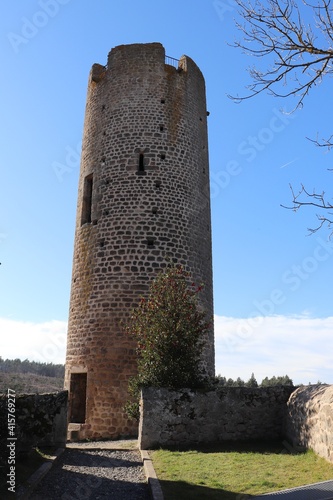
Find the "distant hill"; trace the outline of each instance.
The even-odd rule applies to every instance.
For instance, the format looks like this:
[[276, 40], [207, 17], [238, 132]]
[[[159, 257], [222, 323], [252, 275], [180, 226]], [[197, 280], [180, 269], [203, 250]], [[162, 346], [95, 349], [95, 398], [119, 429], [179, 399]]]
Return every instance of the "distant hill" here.
[[57, 392], [63, 389], [64, 379], [64, 365], [49, 363], [43, 363], [26, 360], [23, 361], [19, 359], [11, 360], [8, 359], [4, 360], [0, 356], [0, 393], [7, 392], [8, 388], [16, 391], [16, 393], [34, 393]]
[[21, 373], [6, 373], [0, 372], [0, 393], [7, 393], [8, 388], [15, 390], [16, 394], [29, 393], [42, 393], [57, 392], [63, 390], [64, 380], [63, 378], [50, 377], [28, 373], [23, 374]]

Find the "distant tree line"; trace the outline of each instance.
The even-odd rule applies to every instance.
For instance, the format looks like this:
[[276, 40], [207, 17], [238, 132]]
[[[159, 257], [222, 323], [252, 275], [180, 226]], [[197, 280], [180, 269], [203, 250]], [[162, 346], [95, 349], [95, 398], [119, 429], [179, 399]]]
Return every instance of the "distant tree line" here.
[[288, 375], [282, 376], [277, 376], [279, 377], [274, 376], [270, 378], [266, 377], [262, 380], [260, 386], [255, 377], [253, 372], [247, 383], [239, 377], [235, 380], [231, 378], [227, 379], [219, 374], [217, 377], [217, 381], [221, 386], [232, 387], [259, 387], [278, 386], [283, 385], [292, 386], [294, 385], [292, 379]]
[[5, 360], [0, 357], [0, 372], [9, 373], [27, 373], [41, 375], [49, 377], [64, 378], [64, 372], [65, 368], [63, 364], [44, 363], [33, 361], [16, 359], [12, 360], [6, 359]]

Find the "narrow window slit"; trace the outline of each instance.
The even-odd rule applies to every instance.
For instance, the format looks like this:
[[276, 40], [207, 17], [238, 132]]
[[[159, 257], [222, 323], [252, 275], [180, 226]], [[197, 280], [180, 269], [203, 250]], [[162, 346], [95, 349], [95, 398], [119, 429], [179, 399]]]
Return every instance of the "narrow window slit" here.
[[141, 152], [139, 156], [138, 173], [141, 174], [145, 172], [144, 159], [144, 154], [142, 153]]
[[83, 197], [82, 209], [81, 220], [81, 225], [88, 223], [91, 223], [92, 219], [91, 220], [92, 210], [92, 203], [93, 181], [93, 174], [89, 174], [91, 175], [86, 176], [84, 180]]

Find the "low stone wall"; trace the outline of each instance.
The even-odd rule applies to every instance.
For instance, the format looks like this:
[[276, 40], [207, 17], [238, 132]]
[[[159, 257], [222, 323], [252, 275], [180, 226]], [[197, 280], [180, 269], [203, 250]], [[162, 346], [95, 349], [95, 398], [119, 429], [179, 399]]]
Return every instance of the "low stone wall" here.
[[[10, 414], [15, 416], [15, 427], [16, 447], [17, 453], [23, 453], [29, 451], [32, 447], [39, 446], [45, 446], [64, 447], [66, 442], [67, 424], [67, 404], [68, 394], [66, 390], [58, 393], [44, 394], [15, 395], [15, 412]], [[0, 414], [1, 440], [0, 445], [4, 450], [3, 445], [8, 436], [8, 395], [0, 395]]]
[[287, 405], [286, 431], [286, 436], [295, 446], [298, 445], [313, 449], [319, 455], [333, 463], [333, 385], [316, 385], [314, 386], [307, 386], [298, 388], [291, 396]]
[[205, 443], [234, 440], [269, 439], [277, 439], [283, 436], [283, 432], [286, 404], [291, 394], [296, 388], [284, 386], [285, 387], [254, 388], [234, 387], [220, 388], [209, 392], [185, 390], [174, 391], [166, 389], [147, 388], [143, 389], [140, 408], [139, 445], [141, 449], [148, 449], [160, 446], [188, 446]]

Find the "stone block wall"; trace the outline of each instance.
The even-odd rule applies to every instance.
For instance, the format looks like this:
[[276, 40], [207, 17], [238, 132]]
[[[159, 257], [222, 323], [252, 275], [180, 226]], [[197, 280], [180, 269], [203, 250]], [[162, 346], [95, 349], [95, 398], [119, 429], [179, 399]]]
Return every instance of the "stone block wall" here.
[[313, 449], [318, 454], [333, 463], [333, 385], [315, 385], [311, 386], [299, 387], [291, 396], [287, 405], [286, 432], [286, 436], [293, 444]]
[[[18, 453], [28, 452], [32, 447], [41, 446], [64, 447], [66, 443], [67, 425], [67, 390], [62, 392], [49, 394], [42, 394], [16, 395], [15, 400], [15, 425], [16, 449]], [[0, 431], [1, 439], [0, 446], [2, 450], [6, 450], [6, 442], [8, 435], [8, 430], [7, 417], [8, 413], [7, 402], [7, 394], [0, 396]]]
[[196, 392], [186, 389], [175, 391], [164, 389], [146, 388], [142, 390], [141, 407], [141, 415], [139, 429], [139, 446], [143, 449], [148, 449], [160, 446], [188, 446], [205, 443], [234, 440], [269, 439], [277, 439], [283, 437], [285, 411], [288, 400], [295, 387], [282, 387], [256, 388], [221, 388], [207, 392], [198, 391]]

